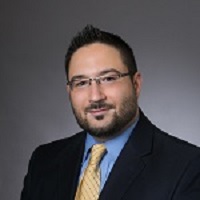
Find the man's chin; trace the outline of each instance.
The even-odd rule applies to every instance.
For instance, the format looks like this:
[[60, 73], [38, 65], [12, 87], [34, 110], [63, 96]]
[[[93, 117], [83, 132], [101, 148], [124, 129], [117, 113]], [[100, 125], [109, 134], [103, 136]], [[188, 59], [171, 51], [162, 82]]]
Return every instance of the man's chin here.
[[91, 123], [91, 120], [88, 124], [90, 128], [91, 127], [93, 129], [103, 129], [107, 127], [108, 125], [109, 127], [110, 122], [106, 121], [108, 120], [101, 119], [97, 119], [97, 120], [94, 121], [94, 119]]
[[77, 118], [77, 121], [81, 128], [92, 135], [93, 136], [100, 138], [104, 137], [105, 138], [109, 137], [108, 138], [120, 130], [117, 129], [119, 129], [117, 125], [118, 123], [117, 117], [116, 117], [113, 115], [96, 115], [95, 117], [91, 115], [86, 115], [86, 117], [84, 118]]
[[97, 115], [95, 116], [89, 115], [85, 118], [85, 122], [86, 120], [89, 126], [95, 126], [93, 127], [98, 126], [96, 127], [104, 125], [105, 124], [109, 123], [109, 121], [113, 120], [108, 118], [110, 117], [103, 115]]
[[88, 133], [95, 137], [99, 138], [103, 138], [108, 137], [111, 135], [107, 133], [108, 131], [107, 129], [109, 128], [105, 126], [91, 126], [89, 127], [88, 128]]

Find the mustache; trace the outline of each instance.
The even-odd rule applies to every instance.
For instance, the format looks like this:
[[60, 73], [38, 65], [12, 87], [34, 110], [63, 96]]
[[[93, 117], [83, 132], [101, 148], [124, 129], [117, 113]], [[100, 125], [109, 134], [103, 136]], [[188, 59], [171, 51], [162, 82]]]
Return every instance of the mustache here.
[[103, 102], [95, 102], [91, 103], [88, 107], [85, 108], [85, 112], [89, 112], [95, 109], [102, 109], [100, 108], [107, 109], [111, 109], [116, 108], [111, 104], [110, 104]]

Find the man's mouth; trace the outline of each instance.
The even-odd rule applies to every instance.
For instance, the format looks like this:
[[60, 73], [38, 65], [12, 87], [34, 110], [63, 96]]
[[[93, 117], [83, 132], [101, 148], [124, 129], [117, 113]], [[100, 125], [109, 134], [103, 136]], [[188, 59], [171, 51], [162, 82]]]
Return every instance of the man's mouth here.
[[105, 115], [109, 110], [114, 108], [114, 106], [110, 104], [101, 104], [103, 103], [99, 104], [95, 103], [96, 104], [91, 104], [90, 106], [85, 109], [85, 113], [89, 113], [94, 116], [96, 116]]
[[107, 108], [101, 108], [97, 109], [91, 109], [88, 113], [92, 114], [94, 116], [104, 115], [110, 110]]

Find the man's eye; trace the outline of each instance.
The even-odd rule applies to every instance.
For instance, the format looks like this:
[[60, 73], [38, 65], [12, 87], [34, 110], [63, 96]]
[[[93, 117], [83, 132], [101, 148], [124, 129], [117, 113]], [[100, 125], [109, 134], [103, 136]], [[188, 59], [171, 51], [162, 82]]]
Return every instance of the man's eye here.
[[118, 76], [112, 75], [114, 76], [107, 76], [102, 78], [103, 82], [112, 82], [118, 79]]
[[74, 84], [75, 87], [83, 87], [87, 85], [88, 83], [88, 81], [86, 80], [82, 80], [80, 81], [75, 81]]

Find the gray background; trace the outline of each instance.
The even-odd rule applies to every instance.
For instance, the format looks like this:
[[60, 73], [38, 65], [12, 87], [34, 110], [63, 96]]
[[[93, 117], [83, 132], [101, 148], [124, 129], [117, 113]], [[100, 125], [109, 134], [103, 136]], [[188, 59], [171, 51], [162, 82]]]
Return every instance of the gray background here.
[[28, 161], [33, 150], [40, 144], [68, 136], [79, 130], [72, 115], [67, 95], [65, 91], [64, 58], [67, 46], [72, 36], [79, 30], [89, 23], [118, 34], [122, 36], [134, 49], [139, 69], [143, 75], [143, 89], [140, 100], [140, 105], [148, 117], [161, 128], [169, 133], [200, 146], [200, 120], [200, 96], [199, 92], [200, 78], [200, 44], [199, 40], [200, 32], [200, 0], [132, 0], [128, 1], [112, 0], [100, 1], [92, 0], [88, 1], [46, 0], [0, 0], [0, 6], [0, 200], [15, 200], [19, 198], [24, 176], [27, 170]]

